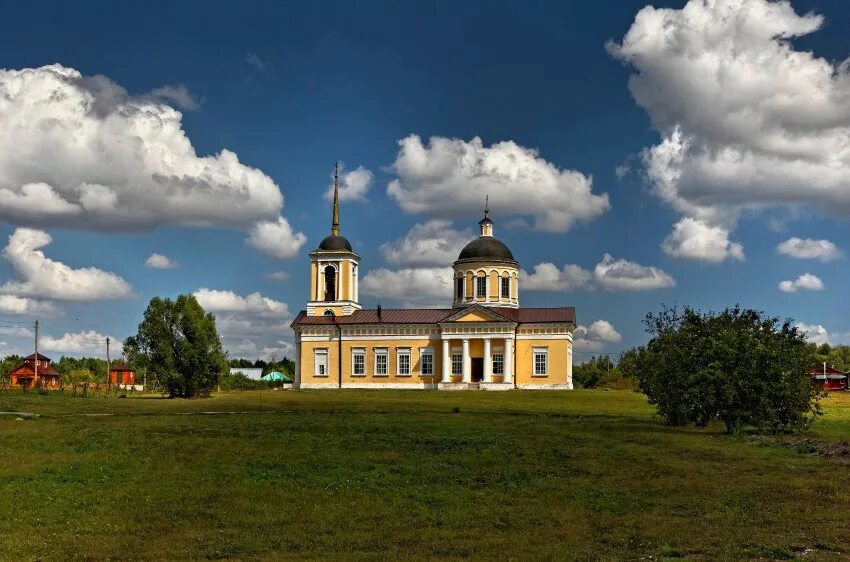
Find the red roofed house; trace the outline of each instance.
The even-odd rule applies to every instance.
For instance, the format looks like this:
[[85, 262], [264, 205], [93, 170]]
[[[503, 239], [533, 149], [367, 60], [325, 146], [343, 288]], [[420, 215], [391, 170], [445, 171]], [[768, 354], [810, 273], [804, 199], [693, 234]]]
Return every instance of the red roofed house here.
[[842, 372], [830, 366], [828, 367], [824, 361], [823, 366], [814, 367], [809, 370], [809, 373], [815, 381], [822, 385], [824, 391], [839, 391], [848, 389], [848, 374]]
[[46, 388], [58, 388], [60, 384], [61, 374], [51, 366], [51, 359], [38, 353], [36, 364], [36, 356], [33, 354], [24, 359], [24, 362], [10, 373], [10, 381], [13, 386], [17, 385], [27, 388], [32, 388], [36, 383], [36, 375], [39, 382], [41, 380]]
[[120, 387], [124, 385], [135, 385], [136, 370], [123, 363], [118, 363], [110, 367], [109, 374], [109, 385], [116, 385]]

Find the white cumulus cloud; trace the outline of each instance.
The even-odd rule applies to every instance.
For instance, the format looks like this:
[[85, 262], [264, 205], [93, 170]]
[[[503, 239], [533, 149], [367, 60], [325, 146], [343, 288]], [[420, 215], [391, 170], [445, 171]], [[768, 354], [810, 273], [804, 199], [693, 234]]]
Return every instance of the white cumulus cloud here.
[[779, 283], [778, 288], [782, 291], [792, 293], [801, 290], [820, 291], [824, 289], [824, 284], [820, 278], [810, 273], [804, 273], [794, 280], [787, 280]]
[[406, 213], [435, 215], [441, 217], [466, 217], [481, 212], [485, 195], [489, 195], [491, 209], [498, 215], [531, 218], [536, 229], [553, 232], [566, 232], [576, 221], [593, 219], [609, 209], [608, 195], [593, 195], [591, 178], [575, 170], [561, 169], [540, 157], [537, 150], [521, 146], [512, 141], [500, 142], [487, 147], [478, 136], [469, 141], [435, 136], [425, 146], [418, 135], [411, 135], [399, 141], [399, 150], [391, 170], [398, 176], [389, 183], [387, 192]]
[[266, 278], [272, 281], [279, 282], [283, 282], [289, 279], [289, 274], [284, 271], [276, 271], [267, 273]]
[[416, 224], [404, 237], [381, 245], [380, 250], [387, 262], [397, 265], [412, 266], [444, 266], [452, 264], [457, 258], [462, 248], [473, 239], [474, 235], [467, 231], [454, 230], [450, 221], [435, 219], [424, 223]]
[[179, 264], [175, 261], [162, 254], [153, 253], [145, 260], [145, 266], [154, 269], [171, 269], [177, 267]]
[[50, 235], [43, 231], [26, 228], [17, 228], [9, 238], [9, 242], [3, 252], [3, 256], [11, 265], [13, 279], [0, 286], [0, 293], [20, 297], [30, 297], [72, 301], [90, 301], [130, 297], [132, 293], [130, 285], [118, 275], [91, 267], [76, 269], [46, 257], [40, 249], [53, 241]]
[[48, 301], [41, 301], [36, 299], [23, 297], [7, 294], [0, 294], [0, 313], [4, 314], [25, 315], [54, 315], [57, 311], [57, 307], [52, 303]]
[[289, 325], [292, 316], [287, 304], [255, 292], [244, 296], [232, 291], [201, 288], [192, 293], [200, 304], [207, 312], [213, 313], [216, 317], [217, 328], [222, 339], [223, 346], [232, 356], [256, 358], [260, 356], [267, 357], [276, 352], [279, 360], [285, 353], [291, 356], [291, 344], [282, 344], [280, 340], [290, 337], [291, 331]]
[[777, 253], [800, 259], [817, 259], [824, 262], [840, 259], [843, 255], [842, 251], [833, 243], [828, 240], [824, 239], [817, 240], [813, 239], [801, 239], [797, 237], [793, 237], [777, 245]]
[[[68, 353], [106, 358], [106, 340], [108, 336], [92, 330], [87, 330], [75, 333], [66, 333], [59, 337], [54, 337], [47, 335], [40, 338], [40, 348], [47, 351]], [[110, 355], [113, 359], [123, 354], [123, 342], [110, 336]]]
[[801, 331], [805, 332], [808, 341], [819, 345], [826, 343], [833, 345], [846, 345], [850, 344], [850, 331], [840, 332], [830, 332], [825, 326], [818, 324], [814, 324], [798, 323], [794, 325]]
[[[665, 9], [648, 6], [639, 11], [621, 43], [609, 43], [609, 52], [635, 69], [628, 86], [636, 102], [648, 112], [653, 126], [662, 136], [661, 142], [643, 152], [645, 170], [658, 196], [686, 217], [729, 232], [742, 211], [769, 208], [819, 207], [850, 216], [850, 111], [850, 75], [847, 62], [833, 63], [812, 53], [795, 49], [790, 40], [819, 30], [824, 18], [815, 14], [798, 15], [790, 3], [763, 0], [689, 0], [682, 9]], [[712, 251], [702, 252], [710, 262], [725, 258], [737, 258], [718, 231]], [[669, 245], [675, 256], [698, 258], [700, 252], [677, 247], [675, 230]]]
[[524, 270], [520, 270], [520, 289], [527, 291], [568, 291], [591, 286], [593, 275], [588, 271], [577, 265], [567, 264], [560, 269], [552, 263], [544, 262], [534, 266], [533, 272], [529, 273]]
[[699, 220], [685, 217], [676, 224], [672, 233], [662, 242], [662, 250], [671, 257], [697, 260], [712, 262], [721, 262], [729, 258], [740, 260], [745, 260], [743, 246], [739, 243], [731, 242], [728, 237], [730, 232], [719, 226], [711, 226]]
[[451, 306], [453, 296], [452, 289], [453, 272], [451, 267], [436, 267], [426, 268], [404, 268], [397, 270], [391, 270], [382, 268], [368, 271], [360, 281], [360, 289], [364, 294], [399, 302], [406, 308], [414, 308], [418, 307], [435, 308]]
[[[374, 176], [372, 172], [360, 165], [358, 168], [341, 174], [339, 180], [339, 201], [365, 201], [367, 193], [373, 182]], [[334, 186], [332, 181], [326, 191], [324, 196], [327, 201], [333, 201]]]
[[279, 217], [277, 221], [263, 222], [258, 223], [251, 228], [249, 237], [246, 243], [268, 256], [279, 259], [289, 259], [295, 256], [306, 241], [306, 236], [300, 232], [294, 232], [291, 226], [285, 218]]
[[577, 326], [573, 334], [573, 346], [576, 351], [599, 351], [603, 350], [606, 344], [621, 342], [622, 337], [610, 322], [600, 319], [587, 326]]
[[601, 262], [594, 267], [594, 281], [603, 288], [611, 290], [643, 291], [667, 288], [675, 286], [675, 280], [661, 269], [651, 266], [645, 266], [623, 259], [614, 259], [611, 255], [606, 253]]

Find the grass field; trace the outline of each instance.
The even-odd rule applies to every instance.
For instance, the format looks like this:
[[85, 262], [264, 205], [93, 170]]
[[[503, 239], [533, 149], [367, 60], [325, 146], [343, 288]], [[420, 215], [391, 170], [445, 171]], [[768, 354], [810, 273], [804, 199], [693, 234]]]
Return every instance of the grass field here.
[[[0, 559], [234, 559], [327, 558], [638, 559], [644, 557], [718, 559], [850, 559], [850, 464], [802, 454], [798, 449], [722, 435], [718, 429], [668, 428], [659, 423], [641, 394], [612, 391], [465, 393], [383, 391], [259, 392], [223, 394], [199, 400], [77, 398], [0, 392], [0, 409], [39, 413], [38, 418], [18, 422], [13, 415], [0, 417]], [[810, 432], [811, 437], [833, 442], [850, 437], [850, 394], [830, 396], [823, 417]]]

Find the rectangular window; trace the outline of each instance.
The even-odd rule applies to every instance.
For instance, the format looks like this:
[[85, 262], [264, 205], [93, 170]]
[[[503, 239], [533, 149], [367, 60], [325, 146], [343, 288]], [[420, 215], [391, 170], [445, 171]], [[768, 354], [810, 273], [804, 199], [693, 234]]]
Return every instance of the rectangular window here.
[[492, 373], [495, 375], [504, 375], [504, 355], [500, 353], [492, 354]]
[[365, 376], [365, 348], [352, 348], [352, 376]]
[[328, 376], [328, 349], [314, 349], [314, 376], [319, 377], [324, 377]]
[[424, 376], [429, 376], [434, 374], [433, 366], [434, 362], [433, 348], [422, 348], [420, 352], [420, 374]]
[[510, 278], [501, 278], [501, 298], [510, 298]]
[[533, 355], [534, 353], [534, 376], [548, 376], [548, 348], [534, 348]]
[[462, 354], [452, 354], [451, 358], [452, 368], [452, 375], [462, 375]]
[[476, 277], [476, 296], [481, 298], [486, 297], [486, 277]]
[[388, 354], [386, 348], [375, 348], [375, 376], [388, 376]]
[[464, 278], [456, 278], [456, 300], [462, 300], [464, 296]]
[[398, 376], [406, 376], [410, 375], [410, 363], [411, 357], [410, 348], [398, 348], [397, 353], [397, 364], [398, 368], [397, 372]]

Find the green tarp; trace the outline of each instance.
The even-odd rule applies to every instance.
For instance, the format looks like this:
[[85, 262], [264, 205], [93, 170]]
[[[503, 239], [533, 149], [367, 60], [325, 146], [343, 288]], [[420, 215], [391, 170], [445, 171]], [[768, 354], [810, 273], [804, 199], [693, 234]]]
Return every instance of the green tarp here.
[[262, 380], [269, 381], [281, 381], [287, 383], [292, 382], [291, 378], [287, 375], [278, 371], [273, 371], [263, 376], [262, 375]]

